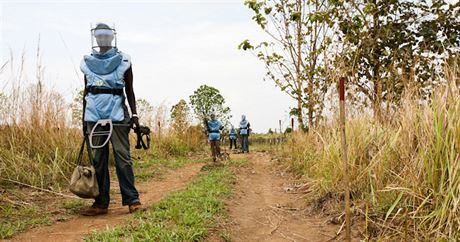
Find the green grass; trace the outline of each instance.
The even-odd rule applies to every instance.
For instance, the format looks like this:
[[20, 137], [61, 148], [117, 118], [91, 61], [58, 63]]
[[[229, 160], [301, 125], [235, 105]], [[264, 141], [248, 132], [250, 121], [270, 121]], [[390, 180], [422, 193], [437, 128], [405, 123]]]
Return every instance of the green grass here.
[[[209, 229], [215, 226], [215, 220], [217, 216], [224, 214], [224, 201], [231, 193], [232, 187], [237, 179], [227, 167], [216, 167], [200, 174], [198, 179], [190, 184], [185, 190], [173, 193], [158, 203], [150, 207], [148, 211], [136, 214], [135, 218], [126, 226], [122, 226], [104, 231], [94, 233], [89, 237], [85, 241], [124, 241], [128, 240], [133, 241], [197, 241], [205, 238], [208, 234]], [[231, 165], [235, 164], [237, 165], [245, 163], [241, 161], [232, 161]]]
[[84, 200], [78, 199], [80, 200], [75, 200], [65, 201], [63, 204], [63, 208], [71, 210], [75, 210], [80, 208], [84, 206], [86, 204]]
[[189, 164], [196, 163], [204, 163], [207, 161], [200, 159], [190, 159], [179, 157], [180, 158], [168, 159], [153, 159], [145, 161], [140, 161], [135, 163], [135, 171], [134, 173], [138, 181], [146, 181], [153, 178], [161, 179], [165, 173], [169, 170], [174, 170]]
[[159, 166], [171, 169], [176, 169], [188, 164], [195, 163], [205, 162], [204, 160], [200, 159], [198, 159], [194, 160], [181, 157], [177, 158], [171, 159], [153, 159], [145, 161], [140, 161], [135, 164], [135, 167], [140, 169], [147, 168], [154, 166]]
[[0, 239], [5, 239], [11, 237], [17, 233], [22, 231], [34, 225], [50, 224], [51, 220], [48, 214], [43, 214], [39, 212], [39, 208], [37, 207], [14, 208], [14, 207], [8, 205], [4, 205], [0, 207], [2, 213], [0, 217], [1, 222], [0, 225]]
[[[34, 225], [45, 224], [51, 224], [56, 220], [62, 220], [69, 219], [68, 214], [74, 214], [76, 210], [86, 205], [86, 201], [79, 198], [78, 200], [56, 201], [56, 206], [69, 210], [62, 218], [54, 216], [51, 218], [48, 211], [44, 210], [44, 206], [32, 203], [28, 205], [18, 206], [13, 206], [9, 204], [4, 204], [0, 203], [0, 238], [8, 238], [13, 236], [18, 233], [27, 229]], [[173, 170], [184, 166], [188, 164], [206, 162], [203, 160], [194, 160], [183, 158], [177, 158], [173, 159], [152, 159], [145, 161], [136, 161], [134, 166], [136, 179], [139, 181], [145, 181], [153, 178], [156, 179], [161, 179], [164, 174], [169, 170]], [[10, 189], [13, 194], [12, 189], [16, 189], [10, 183], [6, 183], [11, 186]], [[112, 189], [111, 194], [116, 196], [116, 190]], [[111, 168], [111, 173], [115, 175], [115, 170]]]
[[228, 164], [232, 166], [239, 167], [243, 167], [247, 165], [248, 160], [246, 159], [232, 159], [228, 161]]

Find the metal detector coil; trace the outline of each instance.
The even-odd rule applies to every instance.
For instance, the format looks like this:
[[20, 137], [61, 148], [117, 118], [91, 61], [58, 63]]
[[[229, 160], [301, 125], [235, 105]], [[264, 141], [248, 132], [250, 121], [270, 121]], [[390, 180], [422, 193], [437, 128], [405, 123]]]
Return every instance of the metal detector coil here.
[[[112, 135], [113, 129], [113, 124], [111, 119], [101, 119], [103, 120], [98, 120], [92, 129], [89, 135], [89, 143], [90, 147], [94, 149], [98, 149], [104, 147], [109, 141]], [[103, 143], [102, 145], [97, 145], [97, 146], [93, 144], [93, 137], [97, 137], [99, 136], [105, 136], [107, 137]], [[96, 131], [96, 130], [98, 126], [103, 127], [107, 127], [107, 125], [109, 126], [109, 130]]]

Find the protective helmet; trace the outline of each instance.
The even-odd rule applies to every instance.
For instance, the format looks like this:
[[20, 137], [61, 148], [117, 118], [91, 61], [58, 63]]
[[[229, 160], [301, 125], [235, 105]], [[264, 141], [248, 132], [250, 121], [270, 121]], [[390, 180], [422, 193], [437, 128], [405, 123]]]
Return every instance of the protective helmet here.
[[[115, 28], [108, 25], [104, 23], [97, 23], [94, 29], [91, 25], [91, 41], [92, 49], [95, 50], [100, 51], [101, 46], [102, 47], [117, 47], [117, 37]], [[114, 42], [114, 44], [111, 43]]]

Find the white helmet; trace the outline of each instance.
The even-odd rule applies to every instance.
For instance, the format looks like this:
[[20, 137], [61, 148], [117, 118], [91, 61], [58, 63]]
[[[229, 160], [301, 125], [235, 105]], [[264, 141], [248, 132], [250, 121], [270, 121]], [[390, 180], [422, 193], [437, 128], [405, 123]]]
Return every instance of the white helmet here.
[[[117, 46], [117, 42], [116, 31], [114, 27], [108, 27], [110, 26], [104, 23], [97, 23], [95, 27], [91, 27], [91, 41], [92, 49], [101, 51], [100, 50], [101, 47], [115, 47]], [[114, 44], [112, 45], [113, 40]]]

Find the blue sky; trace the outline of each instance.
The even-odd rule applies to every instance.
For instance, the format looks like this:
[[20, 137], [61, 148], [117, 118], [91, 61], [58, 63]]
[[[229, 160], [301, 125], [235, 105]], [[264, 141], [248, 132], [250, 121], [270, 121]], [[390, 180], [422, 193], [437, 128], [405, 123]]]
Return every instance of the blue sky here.
[[1, 27], [0, 44], [0, 52], [2, 63], [9, 58], [11, 49], [17, 61], [24, 50], [26, 54], [26, 65], [29, 77], [34, 78], [35, 58], [38, 39], [40, 35], [40, 47], [42, 52], [46, 83], [61, 92], [69, 101], [77, 88], [82, 86], [82, 75], [79, 70], [79, 64], [83, 55], [90, 52], [90, 24], [103, 21], [110, 24], [114, 23], [118, 33], [118, 45], [121, 50], [131, 55], [134, 74], [134, 86], [137, 97], [146, 99], [154, 104], [162, 103], [173, 104], [182, 98], [187, 98], [201, 84], [212, 85], [221, 91], [232, 111], [233, 116], [232, 123], [237, 124], [241, 114], [246, 114], [256, 132], [265, 132], [270, 128], [278, 128], [278, 120], [288, 121], [288, 109], [293, 103], [288, 96], [277, 89], [272, 82], [263, 82], [265, 70], [262, 63], [249, 53], [237, 49], [238, 44], [245, 39], [260, 40], [267, 38], [251, 19], [251, 12], [243, 5], [243, 1], [191, 1], [3, 1], [0, 5]]

